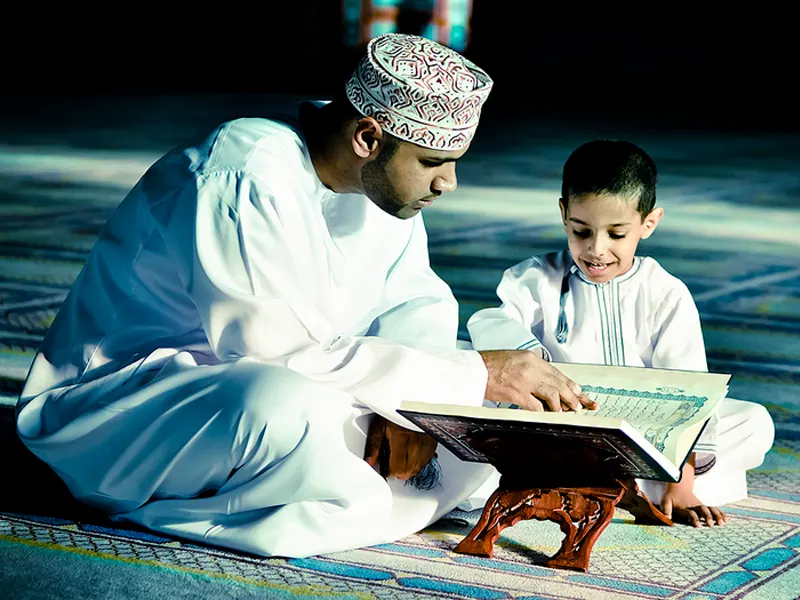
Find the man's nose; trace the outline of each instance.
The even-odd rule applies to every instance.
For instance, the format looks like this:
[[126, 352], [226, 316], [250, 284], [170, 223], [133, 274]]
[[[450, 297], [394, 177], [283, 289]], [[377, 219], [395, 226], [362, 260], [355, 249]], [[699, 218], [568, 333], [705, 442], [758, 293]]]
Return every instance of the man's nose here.
[[442, 193], [455, 191], [457, 184], [457, 179], [455, 165], [451, 163], [445, 167], [445, 170], [436, 175], [431, 185], [433, 191]]

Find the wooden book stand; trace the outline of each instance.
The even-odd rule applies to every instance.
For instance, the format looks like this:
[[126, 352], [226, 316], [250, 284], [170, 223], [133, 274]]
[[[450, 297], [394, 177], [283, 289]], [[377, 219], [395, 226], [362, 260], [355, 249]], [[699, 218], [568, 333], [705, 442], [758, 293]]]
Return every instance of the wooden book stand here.
[[547, 448], [540, 448], [531, 453], [531, 448], [510, 447], [507, 439], [503, 445], [496, 439], [490, 441], [512, 451], [496, 454], [493, 463], [501, 474], [500, 485], [487, 502], [480, 518], [474, 528], [455, 548], [455, 552], [484, 557], [493, 556], [493, 545], [504, 529], [526, 519], [549, 520], [558, 523], [565, 536], [558, 552], [545, 563], [550, 567], [587, 571], [593, 545], [611, 521], [616, 505], [634, 514], [636, 523], [673, 526], [673, 522], [653, 504], [639, 488], [634, 478], [615, 474], [603, 468], [601, 454], [553, 440]]

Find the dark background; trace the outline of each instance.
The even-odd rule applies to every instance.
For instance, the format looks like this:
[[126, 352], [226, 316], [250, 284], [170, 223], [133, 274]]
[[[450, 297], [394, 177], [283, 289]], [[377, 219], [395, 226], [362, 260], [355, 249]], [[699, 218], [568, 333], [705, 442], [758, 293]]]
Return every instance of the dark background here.
[[[791, 9], [753, 3], [706, 8], [704, 4], [638, 3], [629, 8], [586, 9], [583, 4], [474, 0], [469, 45], [463, 53], [489, 72], [497, 84], [484, 110], [487, 119], [529, 116], [565, 115], [573, 120], [605, 118], [677, 126], [788, 130], [796, 128], [798, 60]], [[55, 8], [32, 7], [33, 14], [21, 16], [9, 10], [5, 18], [3, 123], [18, 117], [58, 112], [60, 103], [83, 97], [224, 94], [330, 94], [353, 66], [357, 52], [344, 47], [339, 0], [270, 1], [252, 5], [236, 4], [176, 5], [144, 10], [132, 5], [98, 5], [81, 15], [72, 6], [63, 14], [54, 14]]]

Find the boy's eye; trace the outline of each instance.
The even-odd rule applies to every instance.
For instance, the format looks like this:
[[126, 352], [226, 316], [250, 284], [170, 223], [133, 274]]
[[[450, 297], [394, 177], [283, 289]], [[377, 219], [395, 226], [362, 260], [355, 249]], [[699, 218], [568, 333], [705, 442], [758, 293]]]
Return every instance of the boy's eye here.
[[422, 160], [421, 163], [426, 167], [432, 168], [440, 166], [443, 163], [427, 160]]
[[626, 237], [626, 234], [610, 233], [609, 236], [612, 239], [622, 239]]
[[589, 230], [573, 230], [574, 235], [575, 235], [580, 238], [587, 238], [591, 235], [591, 231]]

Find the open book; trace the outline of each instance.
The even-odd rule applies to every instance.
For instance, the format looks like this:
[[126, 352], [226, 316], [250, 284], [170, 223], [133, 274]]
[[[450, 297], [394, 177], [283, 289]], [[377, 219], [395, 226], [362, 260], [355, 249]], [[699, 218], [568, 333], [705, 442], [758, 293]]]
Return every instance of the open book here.
[[675, 482], [680, 480], [682, 468], [709, 419], [728, 391], [729, 375], [723, 374], [630, 367], [553, 363], [555, 367], [581, 386], [585, 395], [599, 403], [599, 409], [562, 412], [541, 412], [493, 406], [471, 407], [448, 404], [404, 402], [397, 411], [465, 461], [491, 463], [503, 474], [518, 478], [539, 472], [541, 477], [570, 481], [568, 475], [582, 472], [584, 476], [601, 474], [612, 477], [630, 477]]

